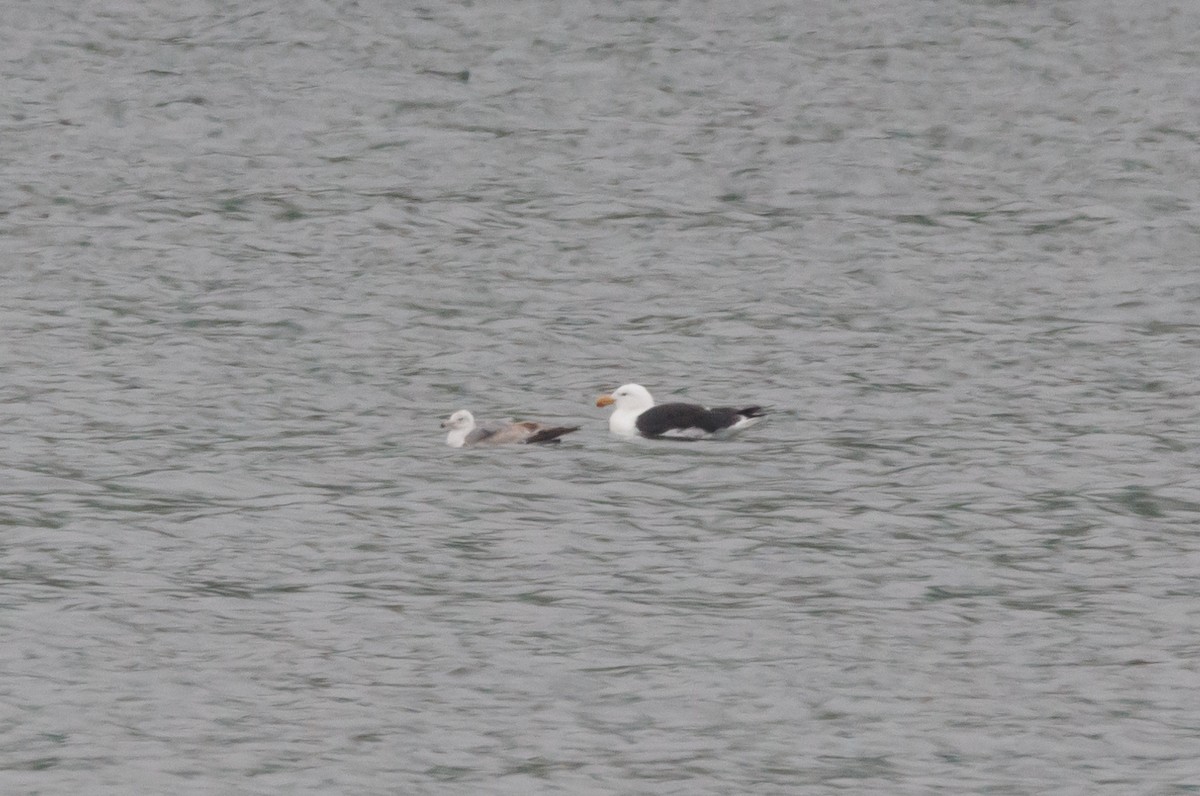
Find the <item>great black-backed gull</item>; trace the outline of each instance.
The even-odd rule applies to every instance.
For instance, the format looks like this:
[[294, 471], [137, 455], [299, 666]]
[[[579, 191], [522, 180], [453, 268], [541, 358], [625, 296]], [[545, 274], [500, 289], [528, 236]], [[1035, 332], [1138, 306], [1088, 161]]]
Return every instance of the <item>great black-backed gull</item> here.
[[442, 428], [450, 429], [445, 443], [453, 448], [481, 445], [557, 443], [559, 437], [577, 430], [580, 426], [568, 427], [553, 427], [530, 421], [507, 423], [486, 423], [478, 426], [472, 413], [466, 410], [458, 410], [441, 423]]
[[760, 406], [750, 406], [743, 408], [720, 407], [710, 409], [697, 404], [677, 403], [655, 404], [651, 395], [643, 386], [636, 384], [625, 384], [609, 394], [600, 396], [595, 403], [600, 407], [616, 404], [609, 421], [610, 432], [627, 437], [640, 436], [657, 439], [673, 439], [692, 440], [729, 434], [759, 422], [766, 414]]

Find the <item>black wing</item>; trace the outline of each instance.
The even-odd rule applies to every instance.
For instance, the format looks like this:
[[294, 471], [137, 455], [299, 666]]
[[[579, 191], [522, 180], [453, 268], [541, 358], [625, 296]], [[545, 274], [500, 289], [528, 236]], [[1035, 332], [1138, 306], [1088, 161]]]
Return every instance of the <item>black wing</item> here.
[[741, 409], [722, 407], [711, 409], [695, 404], [677, 403], [655, 405], [638, 416], [636, 420], [636, 427], [642, 435], [649, 437], [659, 437], [673, 433], [685, 435], [689, 431], [699, 434], [711, 434], [730, 427], [744, 418], [762, 417], [764, 413], [761, 407], [754, 406]]

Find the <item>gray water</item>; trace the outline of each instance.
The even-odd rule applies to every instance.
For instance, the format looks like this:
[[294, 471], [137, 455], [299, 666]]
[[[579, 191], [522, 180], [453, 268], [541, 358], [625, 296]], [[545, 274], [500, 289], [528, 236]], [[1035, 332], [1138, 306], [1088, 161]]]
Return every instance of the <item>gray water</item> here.
[[[0, 363], [0, 540], [0, 793], [527, 794], [1176, 794], [1200, 792], [1200, 389], [1200, 5], [1190, 2], [743, 2], [210, 3], [8, 3], [0, 31]], [[663, 400], [768, 404], [771, 418], [733, 441], [670, 445], [612, 439], [595, 395], [634, 380]], [[582, 425], [558, 447], [452, 451], [437, 424], [455, 409]]]

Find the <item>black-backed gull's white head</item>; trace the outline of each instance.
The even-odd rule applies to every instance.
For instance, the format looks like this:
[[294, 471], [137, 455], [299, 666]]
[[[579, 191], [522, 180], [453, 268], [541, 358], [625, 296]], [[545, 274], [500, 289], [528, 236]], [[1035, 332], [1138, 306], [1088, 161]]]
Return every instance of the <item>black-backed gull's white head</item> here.
[[610, 394], [600, 396], [595, 402], [598, 407], [616, 405], [609, 421], [610, 432], [623, 436], [635, 436], [639, 434], [636, 425], [637, 416], [654, 406], [654, 399], [646, 388], [638, 384], [633, 383], [620, 386]]

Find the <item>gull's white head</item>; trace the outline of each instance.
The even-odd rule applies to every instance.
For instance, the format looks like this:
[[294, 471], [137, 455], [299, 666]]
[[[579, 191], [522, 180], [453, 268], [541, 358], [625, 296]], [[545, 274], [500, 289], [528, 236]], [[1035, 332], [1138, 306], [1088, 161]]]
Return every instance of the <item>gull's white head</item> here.
[[646, 388], [637, 384], [626, 384], [616, 389], [610, 394], [600, 396], [596, 401], [596, 405], [600, 407], [615, 405], [615, 410], [609, 420], [610, 432], [624, 436], [637, 436], [636, 419], [641, 413], [654, 406], [654, 400]]
[[475, 427], [475, 421], [473, 415], [467, 410], [458, 410], [441, 423], [441, 428], [450, 429], [446, 443], [452, 447], [462, 447], [465, 443], [466, 437]]
[[474, 416], [467, 410], [458, 410], [441, 423], [441, 427], [454, 430], [474, 427]]
[[596, 406], [607, 406], [615, 403], [617, 411], [644, 411], [654, 405], [654, 401], [647, 389], [638, 384], [627, 384], [618, 388], [608, 395], [601, 396], [597, 399]]

